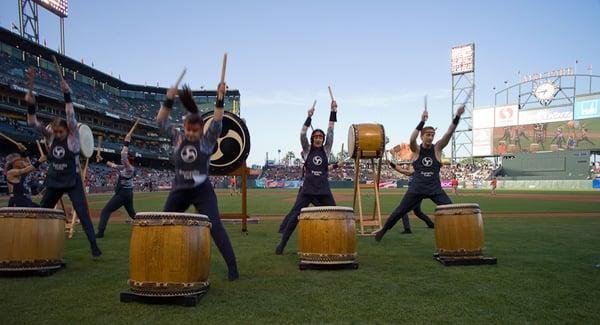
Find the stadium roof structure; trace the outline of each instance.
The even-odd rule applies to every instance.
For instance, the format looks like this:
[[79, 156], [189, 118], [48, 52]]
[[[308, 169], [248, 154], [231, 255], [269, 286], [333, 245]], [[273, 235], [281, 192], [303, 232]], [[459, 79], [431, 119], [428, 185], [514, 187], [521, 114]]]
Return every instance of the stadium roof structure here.
[[[167, 88], [132, 84], [127, 83], [121, 80], [103, 72], [80, 62], [51, 49], [29, 40], [4, 28], [0, 27], [0, 41], [34, 55], [39, 56], [51, 62], [53, 54], [63, 67], [76, 72], [80, 73], [97, 81], [102, 82], [119, 89], [123, 90], [144, 92], [153, 93], [166, 93]], [[195, 90], [192, 92], [194, 96], [216, 96], [216, 90]], [[229, 96], [240, 96], [239, 90], [230, 88], [227, 92]]]

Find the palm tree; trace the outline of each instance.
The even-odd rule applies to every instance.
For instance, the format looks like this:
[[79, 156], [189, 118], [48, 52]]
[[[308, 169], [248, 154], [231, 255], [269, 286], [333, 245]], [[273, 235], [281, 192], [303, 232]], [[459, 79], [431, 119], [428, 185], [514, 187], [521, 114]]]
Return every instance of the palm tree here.
[[294, 160], [296, 158], [294, 153], [291, 151], [290, 151], [285, 154], [284, 159], [286, 165], [289, 166]]

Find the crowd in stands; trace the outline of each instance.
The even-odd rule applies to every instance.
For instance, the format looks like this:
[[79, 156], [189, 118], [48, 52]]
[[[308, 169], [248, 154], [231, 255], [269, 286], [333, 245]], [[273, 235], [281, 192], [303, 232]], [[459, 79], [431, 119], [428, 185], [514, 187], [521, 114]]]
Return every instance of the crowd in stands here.
[[[443, 165], [440, 174], [440, 179], [445, 180], [449, 180], [456, 176], [460, 182], [468, 182], [488, 180], [493, 172], [494, 168], [491, 162], [487, 163], [477, 162], [479, 163], [463, 165], [459, 164], [451, 166], [449, 165]], [[302, 180], [302, 166], [271, 165], [263, 168], [259, 179], [265, 179], [273, 181], [296, 180]], [[354, 163], [351, 161], [339, 165], [339, 167], [329, 171], [329, 181], [352, 181], [354, 177]], [[383, 162], [381, 170], [380, 178], [382, 182], [403, 179], [408, 179], [408, 177], [393, 170], [387, 163]], [[370, 163], [360, 162], [360, 181], [365, 182], [373, 180], [373, 169]]]
[[[160, 107], [160, 99], [154, 95], [138, 93], [137, 96], [142, 96], [145, 98], [130, 98], [116, 95], [109, 91], [100, 84], [80, 75], [76, 81], [72, 73], [66, 73], [64, 77], [67, 81], [72, 89], [74, 102], [84, 105], [88, 107], [110, 112], [118, 115], [132, 118], [141, 117], [148, 120], [152, 120]], [[26, 88], [25, 71], [29, 66], [37, 66], [37, 63], [32, 57], [30, 62], [13, 57], [6, 53], [0, 51], [0, 83]], [[53, 71], [47, 70], [42, 68], [38, 68], [36, 77], [34, 90], [41, 94], [56, 98], [61, 98], [58, 74]]]

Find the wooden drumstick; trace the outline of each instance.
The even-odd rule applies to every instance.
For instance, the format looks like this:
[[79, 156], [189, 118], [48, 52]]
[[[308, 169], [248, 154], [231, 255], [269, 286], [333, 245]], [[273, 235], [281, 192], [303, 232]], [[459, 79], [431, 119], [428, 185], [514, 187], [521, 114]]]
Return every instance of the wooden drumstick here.
[[332, 92], [331, 86], [328, 86], [328, 90], [330, 95], [331, 101], [334, 101], [335, 100]]
[[36, 140], [36, 144], [40, 154], [40, 156], [44, 156], [44, 153], [40, 143], [39, 140]]
[[464, 101], [461, 106], [465, 106], [470, 99], [473, 93], [474, 89], [474, 87], [472, 87], [467, 95], [466, 99]]
[[102, 136], [98, 136], [98, 144], [96, 150], [96, 158], [97, 162], [101, 161], [102, 157], [101, 159], [101, 145], [103, 137]]
[[59, 75], [61, 83], [64, 80], [61, 67], [58, 62], [55, 56], [53, 55], [52, 54], [52, 58], [55, 65], [56, 70]]
[[427, 101], [428, 99], [426, 94], [424, 97], [424, 111], [427, 112], [427, 106], [428, 108]]
[[27, 81], [28, 89], [32, 94], [33, 92], [33, 87], [35, 74], [35, 68], [32, 66], [30, 66], [27, 71]]
[[[225, 83], [225, 78], [227, 62], [227, 53], [224, 53], [223, 61], [222, 65], [221, 76], [219, 86], [220, 86]], [[218, 93], [219, 100], [222, 100], [225, 94]], [[225, 91], [226, 93], [226, 88]]]
[[0, 136], [4, 137], [7, 140], [18, 146], [21, 146], [22, 144], [14, 140], [8, 136], [4, 134], [1, 132], [0, 131]]
[[140, 118], [137, 118], [137, 119], [127, 135], [129, 137], [131, 137], [138, 124], [140, 120]]
[[[317, 100], [314, 100], [313, 104], [311, 109], [314, 110], [316, 106]], [[310, 126], [312, 132], [313, 130], [314, 132], [314, 129], [312, 125], [312, 122]]]
[[176, 82], [174, 87], [177, 89], [179, 85], [186, 73], [187, 68], [184, 68], [182, 72], [178, 78]]

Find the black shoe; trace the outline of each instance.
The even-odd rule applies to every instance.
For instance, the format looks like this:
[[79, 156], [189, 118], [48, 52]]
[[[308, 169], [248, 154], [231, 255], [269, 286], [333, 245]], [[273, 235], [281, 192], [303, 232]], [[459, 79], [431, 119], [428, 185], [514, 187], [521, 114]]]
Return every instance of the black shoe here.
[[412, 233], [411, 229], [406, 229], [401, 233], [404, 234], [412, 234]]
[[102, 255], [102, 253], [98, 246], [94, 245], [92, 248], [92, 256], [94, 257], [98, 257]]
[[234, 281], [238, 279], [239, 279], [239, 274], [237, 268], [238, 267], [234, 267], [234, 268], [229, 270], [228, 276], [228, 280], [230, 281]]
[[384, 229], [382, 229], [384, 228], [380, 229], [374, 232], [375, 236], [375, 240], [378, 242], [380, 242], [382, 239], [385, 233]]
[[435, 227], [433, 222], [428, 224], [428, 228], [434, 229], [433, 228]]
[[276, 247], [275, 254], [277, 255], [281, 255], [283, 254], [284, 246], [281, 244], [280, 244]]

